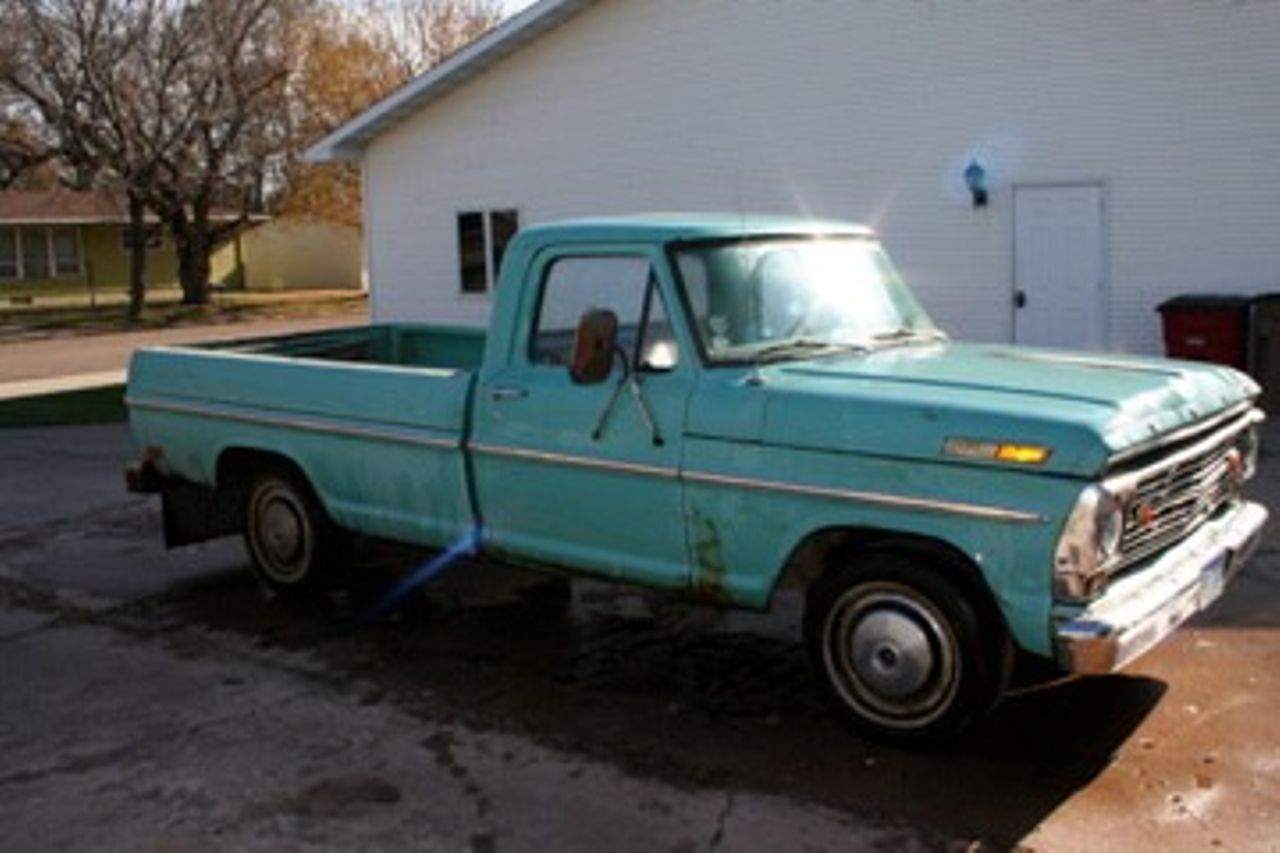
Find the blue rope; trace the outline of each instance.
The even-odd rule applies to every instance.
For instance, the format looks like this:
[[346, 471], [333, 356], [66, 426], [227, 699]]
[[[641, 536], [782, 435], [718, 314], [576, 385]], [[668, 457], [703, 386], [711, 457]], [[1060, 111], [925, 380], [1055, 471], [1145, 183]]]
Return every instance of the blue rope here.
[[470, 529], [455, 543], [446, 550], [423, 563], [418, 568], [399, 580], [396, 584], [371, 613], [366, 621], [372, 622], [398, 605], [410, 594], [462, 558], [475, 555], [478, 550], [484, 534], [479, 526]]

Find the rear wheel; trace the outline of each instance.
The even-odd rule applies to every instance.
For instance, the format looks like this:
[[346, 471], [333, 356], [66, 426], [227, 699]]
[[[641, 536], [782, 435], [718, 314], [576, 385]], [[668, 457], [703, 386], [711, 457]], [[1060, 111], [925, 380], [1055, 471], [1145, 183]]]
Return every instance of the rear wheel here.
[[346, 533], [333, 524], [308, 486], [295, 476], [283, 470], [271, 469], [260, 474], [252, 481], [245, 502], [244, 534], [247, 548], [257, 575], [271, 590], [279, 592], [297, 592], [315, 590], [331, 580], [348, 552]]
[[961, 588], [942, 575], [939, 569], [913, 554], [881, 552], [829, 570], [810, 589], [805, 616], [805, 636], [810, 657], [831, 700], [844, 718], [859, 731], [879, 740], [903, 745], [937, 743], [956, 737], [976, 721], [994, 704], [1003, 688], [1007, 641], [1000, 626], [1000, 643], [986, 642], [974, 607]]

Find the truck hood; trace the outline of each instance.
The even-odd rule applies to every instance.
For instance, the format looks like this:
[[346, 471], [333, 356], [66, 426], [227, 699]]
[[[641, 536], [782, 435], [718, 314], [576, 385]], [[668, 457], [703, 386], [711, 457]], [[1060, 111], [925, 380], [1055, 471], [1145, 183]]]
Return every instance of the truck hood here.
[[1159, 359], [994, 345], [946, 343], [897, 347], [866, 354], [816, 359], [763, 367], [760, 404], [739, 411], [753, 413], [753, 426], [739, 421], [732, 436], [716, 426], [723, 421], [696, 405], [690, 411], [691, 432], [756, 440], [768, 444], [919, 459], [942, 459], [944, 442], [950, 438], [1043, 445], [1052, 449], [1050, 458], [1034, 470], [1077, 476], [1093, 476], [1116, 454], [1149, 442], [1172, 430], [1205, 419], [1255, 396], [1259, 388], [1246, 376], [1227, 367]]

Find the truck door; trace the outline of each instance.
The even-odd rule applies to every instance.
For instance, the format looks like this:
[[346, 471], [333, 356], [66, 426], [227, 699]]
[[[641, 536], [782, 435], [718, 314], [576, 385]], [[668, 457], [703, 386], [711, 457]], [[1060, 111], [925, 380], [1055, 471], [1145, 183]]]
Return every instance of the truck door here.
[[[594, 246], [542, 253], [529, 268], [506, 363], [484, 369], [477, 389], [471, 445], [478, 505], [490, 546], [517, 556], [590, 570], [607, 576], [672, 588], [686, 586], [689, 574], [679, 474], [683, 420], [694, 377], [692, 349], [678, 325], [671, 322], [674, 292], [663, 255], [650, 247]], [[610, 378], [598, 385], [576, 385], [569, 376], [575, 329], [581, 314], [592, 308], [610, 309], [619, 317], [619, 350]], [[634, 372], [638, 388], [622, 386], [624, 357]]]

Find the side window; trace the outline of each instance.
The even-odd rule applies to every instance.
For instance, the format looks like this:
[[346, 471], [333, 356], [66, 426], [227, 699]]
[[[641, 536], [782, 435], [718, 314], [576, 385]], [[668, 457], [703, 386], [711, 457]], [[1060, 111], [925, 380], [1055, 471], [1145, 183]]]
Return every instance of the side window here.
[[575, 332], [580, 316], [589, 309], [606, 309], [614, 312], [619, 320], [619, 346], [644, 369], [667, 370], [676, 364], [675, 339], [648, 260], [637, 257], [570, 257], [555, 261], [545, 276], [530, 355], [535, 364], [564, 366], [571, 360]]

